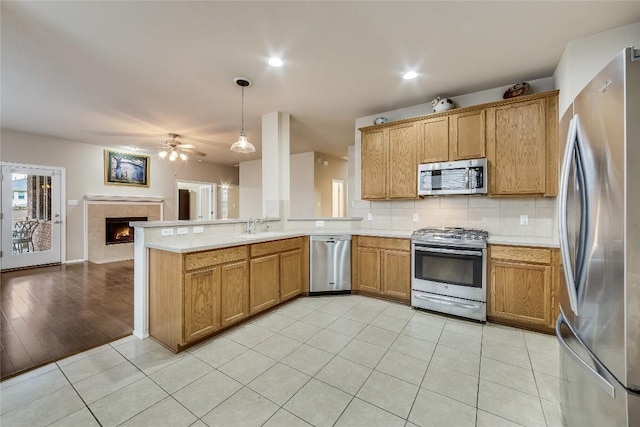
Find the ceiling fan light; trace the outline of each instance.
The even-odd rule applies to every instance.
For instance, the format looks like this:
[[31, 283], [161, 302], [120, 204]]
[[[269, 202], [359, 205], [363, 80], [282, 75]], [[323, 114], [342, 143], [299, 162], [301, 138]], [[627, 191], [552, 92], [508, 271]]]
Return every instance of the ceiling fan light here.
[[178, 154], [174, 149], [169, 156], [169, 160], [171, 161], [175, 161], [178, 157]]
[[188, 159], [188, 156], [185, 154], [181, 152], [179, 155], [180, 159], [184, 161]]
[[255, 148], [247, 139], [246, 135], [242, 131], [240, 134], [239, 140], [237, 141], [230, 147], [231, 151], [244, 154], [247, 154], [255, 152]]
[[168, 152], [165, 150], [164, 150], [159, 153], [159, 157], [163, 159], [167, 156]]

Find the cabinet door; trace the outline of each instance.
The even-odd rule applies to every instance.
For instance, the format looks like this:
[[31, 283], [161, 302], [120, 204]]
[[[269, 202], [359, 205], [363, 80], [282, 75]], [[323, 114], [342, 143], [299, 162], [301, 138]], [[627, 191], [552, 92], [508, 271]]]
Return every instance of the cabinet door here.
[[449, 117], [445, 116], [424, 120], [416, 124], [419, 128], [418, 132], [419, 136], [418, 153], [418, 163], [445, 162], [449, 160]]
[[492, 261], [490, 269], [490, 293], [489, 316], [510, 320], [532, 325], [547, 326], [551, 323], [551, 267], [547, 265], [538, 265], [500, 261]]
[[546, 156], [545, 99], [529, 101], [488, 109], [487, 128], [487, 155], [490, 167], [489, 171], [490, 191], [491, 195], [522, 195], [526, 194], [537, 195], [545, 194], [546, 184]]
[[386, 142], [385, 134], [384, 130], [375, 130], [362, 133], [361, 146], [361, 194], [362, 199], [383, 199], [387, 197], [386, 188], [387, 183], [386, 179], [388, 158], [388, 146]]
[[485, 110], [477, 110], [449, 116], [450, 130], [449, 159], [452, 160], [472, 159], [485, 157]]
[[303, 284], [303, 258], [301, 250], [295, 250], [293, 251], [285, 252], [280, 254], [280, 300], [283, 301], [294, 297], [301, 293], [301, 289]]
[[380, 280], [381, 267], [380, 262], [380, 249], [358, 247], [358, 267], [359, 289], [368, 292], [381, 293]]
[[389, 165], [387, 169], [388, 189], [388, 198], [417, 198], [417, 156], [416, 151], [417, 140], [415, 123], [409, 123], [388, 128], [389, 158]]
[[274, 305], [279, 301], [279, 254], [274, 254], [268, 256], [251, 259], [250, 274], [250, 314], [258, 312]]
[[411, 258], [410, 253], [406, 252], [384, 250], [382, 253], [382, 292], [387, 295], [407, 301], [410, 301], [411, 263]]
[[220, 267], [216, 267], [185, 274], [184, 285], [184, 319], [183, 342], [187, 343], [210, 333], [214, 331], [220, 327], [220, 296], [218, 292], [218, 286], [220, 278]]
[[248, 261], [241, 261], [243, 262], [232, 263], [221, 266], [221, 284], [220, 288], [221, 304], [221, 326], [223, 327], [237, 322], [243, 319], [249, 315], [249, 302]]

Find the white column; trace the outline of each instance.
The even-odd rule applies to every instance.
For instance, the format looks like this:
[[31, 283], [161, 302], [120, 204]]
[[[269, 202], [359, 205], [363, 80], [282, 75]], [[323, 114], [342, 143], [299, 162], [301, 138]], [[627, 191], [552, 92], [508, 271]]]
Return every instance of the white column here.
[[290, 212], [290, 115], [282, 112], [275, 112], [263, 115], [262, 120], [262, 214], [271, 217], [288, 217]]

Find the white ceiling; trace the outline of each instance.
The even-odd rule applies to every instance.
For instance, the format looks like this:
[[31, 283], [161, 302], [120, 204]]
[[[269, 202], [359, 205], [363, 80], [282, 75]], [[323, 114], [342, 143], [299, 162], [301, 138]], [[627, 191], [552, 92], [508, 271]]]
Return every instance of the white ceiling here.
[[[6, 128], [118, 148], [137, 145], [155, 153], [154, 144], [167, 138], [121, 136], [128, 133], [180, 133], [229, 145], [239, 138], [241, 90], [233, 82], [234, 76], [247, 76], [255, 85], [245, 90], [245, 126], [249, 139], [259, 150], [251, 156], [232, 153], [226, 148], [196, 140], [197, 149], [207, 153], [206, 161], [228, 165], [260, 157], [261, 115], [275, 111], [291, 113], [291, 151], [296, 153], [314, 150], [341, 156], [353, 142], [355, 118], [430, 101], [436, 95], [453, 96], [552, 75], [565, 47], [570, 40], [640, 20], [640, 2], [565, 2], [397, 2], [281, 2], [145, 1], [23, 2], [1, 1], [1, 126]], [[269, 55], [283, 56], [285, 66], [277, 69], [265, 64]], [[401, 75], [412, 68], [420, 75], [413, 81], [402, 81]]]

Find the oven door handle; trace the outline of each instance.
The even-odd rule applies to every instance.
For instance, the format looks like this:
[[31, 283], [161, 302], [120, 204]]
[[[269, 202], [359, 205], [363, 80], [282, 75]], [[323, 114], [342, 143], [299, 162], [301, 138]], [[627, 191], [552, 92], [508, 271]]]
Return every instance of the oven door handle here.
[[483, 256], [483, 251], [467, 250], [449, 249], [418, 246], [414, 246], [414, 250], [418, 252], [426, 252], [439, 253], [459, 255]]
[[448, 300], [449, 299], [443, 299], [431, 296], [420, 294], [414, 294], [414, 298], [424, 300], [443, 305], [461, 307], [466, 309], [470, 309], [477, 310], [481, 308], [481, 306], [476, 304], [471, 304]]

